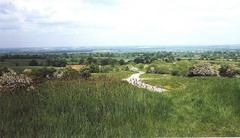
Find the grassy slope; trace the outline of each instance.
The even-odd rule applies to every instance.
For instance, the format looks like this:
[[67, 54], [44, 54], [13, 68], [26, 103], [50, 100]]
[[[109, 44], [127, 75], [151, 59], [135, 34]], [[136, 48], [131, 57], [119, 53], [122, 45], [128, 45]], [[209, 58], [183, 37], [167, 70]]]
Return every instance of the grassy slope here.
[[181, 89], [185, 88], [190, 82], [191, 84], [191, 80], [185, 77], [178, 77], [165, 74], [164, 75], [154, 74], [145, 74], [140, 77], [147, 80], [144, 80], [144, 82], [157, 86], [162, 87], [168, 90]]
[[[176, 89], [175, 91], [162, 94], [152, 93], [145, 90], [136, 88], [124, 82], [120, 81], [120, 78], [126, 78], [129, 74], [125, 72], [123, 73], [116, 73], [95, 75], [91, 80], [54, 81], [43, 84], [43, 86], [31, 92], [20, 92], [13, 94], [5, 94], [0, 97], [0, 136], [25, 136], [27, 137], [40, 136], [56, 137], [65, 136], [112, 137], [124, 137], [129, 136], [136, 137], [143, 136], [147, 137], [166, 136], [240, 136], [240, 107], [240, 91], [239, 80], [223, 78], [191, 78], [191, 83], [186, 87], [189, 89]], [[113, 76], [122, 76], [120, 77], [111, 77]]]
[[[181, 125], [175, 127], [183, 127], [182, 131], [188, 131], [196, 136], [240, 136], [240, 106], [239, 108], [240, 102], [240, 80], [238, 79], [227, 78], [213, 77], [195, 77], [191, 78], [183, 77], [178, 77], [167, 75], [145, 74], [142, 78], [155, 78], [155, 80], [145, 80], [145, 82], [153, 85], [162, 86], [166, 88], [170, 88], [167, 94], [170, 96], [173, 101], [176, 108], [176, 114], [174, 114], [175, 121], [182, 121]], [[179, 132], [180, 135], [183, 132]]]

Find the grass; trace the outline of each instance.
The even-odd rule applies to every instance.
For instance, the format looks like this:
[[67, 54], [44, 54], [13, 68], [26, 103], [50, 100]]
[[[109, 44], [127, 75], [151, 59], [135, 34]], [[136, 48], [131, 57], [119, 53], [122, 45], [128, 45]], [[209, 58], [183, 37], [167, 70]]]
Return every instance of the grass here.
[[[169, 83], [173, 80], [182, 84], [186, 84], [186, 88], [176, 89], [172, 86], [172, 90], [163, 94], [153, 93], [143, 89], [139, 89], [120, 80], [131, 74], [125, 71], [121, 73], [99, 74], [94, 74], [90, 80], [85, 81], [80, 79], [68, 81], [50, 81], [37, 88], [36, 90], [28, 92], [5, 93], [0, 96], [0, 137], [72, 137], [76, 136], [83, 137], [147, 137], [170, 136], [240, 136], [240, 100], [240, 80], [236, 79], [222, 78], [171, 78], [169, 75]], [[188, 79], [191, 83], [184, 83]], [[158, 83], [155, 79], [152, 83]]]
[[[156, 121], [166, 121], [169, 117], [169, 111], [171, 111], [171, 107], [167, 107], [172, 104], [170, 99], [161, 95], [150, 93], [142, 89], [138, 89], [124, 82], [108, 77], [102, 77], [102, 79], [85, 81], [81, 80], [67, 81], [55, 81], [46, 83], [44, 86], [32, 92], [21, 92], [13, 94], [5, 94], [1, 96], [1, 110], [6, 112], [0, 112], [1, 124], [0, 126], [3, 137], [31, 137], [35, 136], [46, 137], [66, 137], [73, 136], [104, 137], [108, 136], [109, 137], [117, 136], [121, 137], [132, 136], [151, 136], [155, 130]], [[157, 112], [161, 110], [162, 112]]]
[[[190, 78], [186, 77], [179, 77], [167, 75], [145, 74], [142, 78], [156, 78], [153, 80], [145, 80], [145, 82], [153, 85], [162, 86], [166, 88], [170, 87], [170, 88], [167, 94], [169, 95], [174, 103], [176, 113], [172, 116], [175, 121], [181, 121], [181, 125], [175, 125], [180, 128], [185, 127], [175, 134], [178, 135], [184, 136], [182, 131], [189, 131], [188, 136], [240, 136], [240, 107], [239, 109], [240, 101], [239, 102], [240, 94], [240, 80], [238, 79], [227, 78], [219, 77], [194, 77]], [[175, 83], [180, 85], [173, 84]]]
[[120, 72], [116, 72], [102, 73], [94, 73], [92, 74], [95, 79], [97, 80], [98, 78], [102, 79], [100, 78], [112, 78], [117, 80], [121, 80], [126, 78], [130, 76], [130, 75], [134, 73], [127, 71], [122, 71]]
[[147, 79], [143, 81], [145, 82], [152, 85], [157, 86], [164, 88], [168, 90], [181, 89], [186, 88], [187, 84], [191, 83], [191, 82], [188, 78], [184, 77], [180, 77], [174, 76], [167, 74], [145, 74], [140, 77], [143, 79]]
[[240, 104], [239, 100], [240, 96], [240, 80], [235, 79], [223, 78], [190, 78], [190, 83], [186, 89], [175, 90], [176, 92], [171, 95], [172, 99], [175, 103], [176, 107], [176, 118], [182, 118], [182, 116], [187, 116], [181, 121], [184, 125], [188, 124], [190, 126], [186, 126], [191, 130], [190, 132], [198, 135], [199, 136], [240, 136], [240, 117], [239, 119], [240, 111], [239, 104]]

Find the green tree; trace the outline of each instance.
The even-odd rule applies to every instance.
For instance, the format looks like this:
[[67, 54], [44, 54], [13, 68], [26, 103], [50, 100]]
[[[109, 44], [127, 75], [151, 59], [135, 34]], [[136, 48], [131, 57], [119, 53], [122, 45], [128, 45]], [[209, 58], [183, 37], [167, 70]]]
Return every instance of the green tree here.
[[85, 61], [82, 57], [79, 61], [80, 66], [82, 63], [83, 65]]
[[120, 65], [124, 65], [125, 63], [125, 62], [122, 58], [119, 62]]
[[34, 59], [29, 62], [29, 66], [38, 66], [39, 65], [37, 61]]
[[90, 72], [93, 73], [98, 73], [99, 71], [99, 66], [94, 64], [91, 64], [89, 67]]
[[97, 62], [97, 60], [92, 57], [88, 57], [86, 61], [88, 62], [86, 63], [90, 65], [91, 64], [96, 64]]

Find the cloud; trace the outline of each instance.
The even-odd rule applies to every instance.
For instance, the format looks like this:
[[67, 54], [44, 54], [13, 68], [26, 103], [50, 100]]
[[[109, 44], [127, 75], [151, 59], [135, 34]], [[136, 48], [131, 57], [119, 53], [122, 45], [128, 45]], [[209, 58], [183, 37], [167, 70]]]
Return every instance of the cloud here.
[[[181, 1], [177, 0], [93, 0], [41, 0], [26, 0], [22, 1], [18, 0], [0, 0], [0, 29], [2, 33], [1, 36], [10, 37], [12, 31], [17, 32], [23, 43], [35, 44], [38, 42], [48, 44], [46, 43], [57, 45], [58, 43], [53, 41], [61, 40], [60, 44], [69, 45], [70, 40], [72, 45], [148, 45], [181, 44], [211, 44], [234, 43], [240, 43], [240, 39], [238, 39], [240, 27], [240, 0], [185, 0]], [[37, 40], [34, 36], [41, 38], [41, 41]]]
[[117, 3], [117, 1], [115, 0], [83, 0], [84, 4], [85, 3], [95, 4], [100, 5], [98, 4], [103, 5], [113, 5]]
[[0, 31], [9, 31], [16, 30], [20, 28], [20, 25], [18, 17], [15, 13], [16, 11], [16, 9], [13, 3], [9, 2], [0, 2]]
[[15, 8], [13, 4], [9, 2], [8, 4], [7, 2], [5, 3], [1, 2], [0, 5], [0, 14], [8, 14], [16, 10], [15, 9]]

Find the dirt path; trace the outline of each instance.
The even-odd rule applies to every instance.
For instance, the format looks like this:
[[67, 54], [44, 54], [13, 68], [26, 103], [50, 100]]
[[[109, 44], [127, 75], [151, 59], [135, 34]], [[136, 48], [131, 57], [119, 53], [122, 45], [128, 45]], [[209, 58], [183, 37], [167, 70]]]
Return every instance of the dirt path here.
[[139, 72], [137, 73], [136, 73], [130, 76], [130, 77], [126, 79], [127, 82], [139, 88], [143, 88], [153, 92], [157, 92], [160, 93], [165, 91], [167, 90], [156, 86], [153, 86], [145, 83], [141, 81], [140, 76], [144, 74], [146, 72]]

